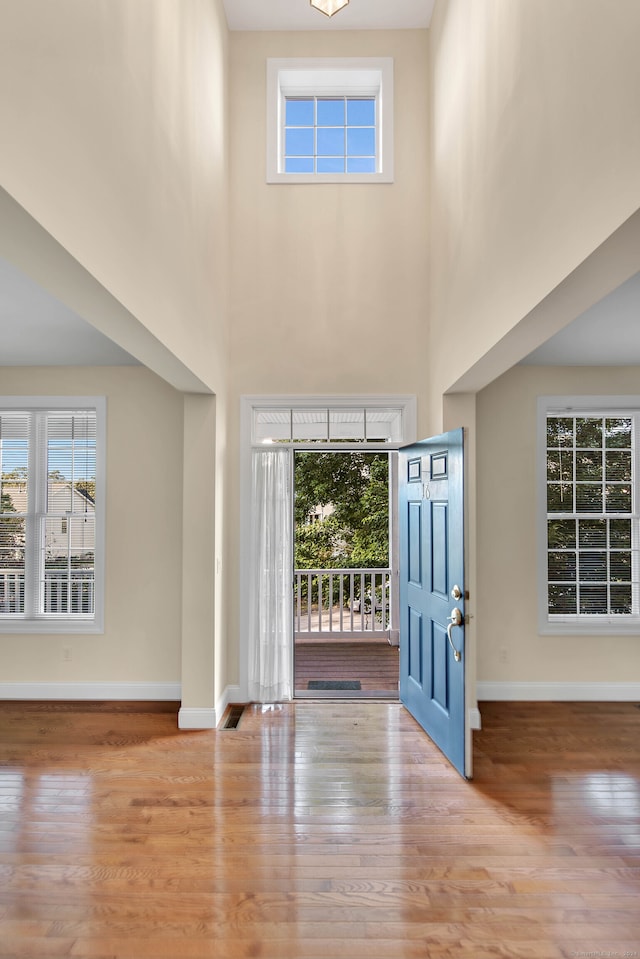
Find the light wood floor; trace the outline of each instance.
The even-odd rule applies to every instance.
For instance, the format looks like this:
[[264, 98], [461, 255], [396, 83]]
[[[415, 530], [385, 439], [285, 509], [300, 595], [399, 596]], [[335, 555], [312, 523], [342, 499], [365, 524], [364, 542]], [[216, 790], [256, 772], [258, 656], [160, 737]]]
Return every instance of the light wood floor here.
[[178, 732], [175, 711], [149, 706], [0, 704], [0, 957], [71, 957], [86, 959], [236, 959], [398, 959], [541, 959], [601, 957], [634, 959], [640, 951], [640, 710], [634, 704], [482, 704], [483, 730], [475, 736], [475, 782], [463, 782], [398, 703], [322, 703], [304, 701], [285, 706], [248, 708], [236, 730]]

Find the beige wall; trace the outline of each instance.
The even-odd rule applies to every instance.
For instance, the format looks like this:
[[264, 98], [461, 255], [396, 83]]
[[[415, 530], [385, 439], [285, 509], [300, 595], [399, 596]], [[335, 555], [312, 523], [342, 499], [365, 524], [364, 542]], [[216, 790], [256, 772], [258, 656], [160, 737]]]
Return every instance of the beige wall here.
[[[571, 302], [545, 326], [531, 311], [640, 207], [640, 126], [638, 116], [640, 5], [636, 0], [617, 0], [604, 6], [599, 0], [437, 0], [431, 32], [432, 148], [431, 165], [432, 235], [431, 381], [436, 414], [442, 392], [451, 387], [521, 321], [531, 326], [527, 343], [518, 356], [505, 351], [501, 367], [486, 374], [483, 385], [573, 318]], [[606, 277], [594, 299], [607, 293]]]
[[509, 682], [624, 683], [633, 680], [640, 672], [640, 646], [637, 636], [542, 636], [538, 634], [536, 508], [536, 416], [538, 395], [637, 395], [640, 391], [640, 370], [636, 368], [561, 368], [516, 366], [477, 395], [477, 514], [478, 598], [477, 617], [479, 682]]
[[[200, 378], [203, 390], [224, 387], [226, 336], [227, 219], [227, 29], [221, 0], [111, 0], [107, 3], [88, 3], [83, 0], [2, 0], [0, 40], [0, 128], [2, 132], [1, 186], [129, 312], [131, 328], [138, 321]], [[144, 362], [150, 362], [138, 338], [130, 336], [126, 325], [107, 313], [91, 312], [91, 302], [83, 315]]]
[[[426, 356], [428, 206], [426, 169], [428, 162], [427, 103], [427, 31], [364, 33], [345, 31], [334, 33], [234, 33], [231, 37], [231, 279], [231, 347], [234, 388], [238, 392], [413, 392], [422, 388]], [[266, 184], [265, 80], [267, 58], [289, 56], [390, 56], [394, 57], [395, 111], [395, 184], [319, 184]]]
[[[181, 394], [143, 368], [121, 367], [117, 368], [0, 368], [0, 395], [104, 395], [107, 399], [107, 425], [105, 634], [101, 635], [0, 635], [3, 683], [181, 683], [182, 476], [183, 402]], [[63, 647], [71, 648], [72, 661], [63, 661]]]
[[[237, 578], [239, 514], [239, 397], [243, 394], [337, 394], [416, 393], [419, 398], [419, 416], [426, 422], [428, 200], [427, 193], [428, 137], [427, 31], [371, 32], [325, 31], [310, 33], [235, 33], [231, 35], [231, 202], [231, 320], [230, 463], [231, 573]], [[394, 57], [395, 182], [391, 184], [323, 184], [287, 185], [266, 183], [266, 61], [268, 57], [308, 57]], [[230, 596], [230, 675], [238, 675], [237, 579]]]
[[[110, 397], [109, 461], [112, 471], [107, 508], [107, 633], [104, 640], [73, 641], [73, 663], [60, 666], [59, 639], [35, 638], [10, 645], [10, 679], [137, 681], [183, 680], [183, 700], [208, 712], [224, 684], [223, 604], [213, 592], [222, 593], [224, 520], [225, 414], [228, 338], [228, 33], [222, 0], [111, 0], [107, 3], [87, 3], [82, 0], [0, 0], [0, 126], [3, 146], [0, 167], [0, 253], [165, 380], [145, 372], [73, 370], [6, 371], [4, 391], [46, 393], [63, 377], [63, 393], [106, 391]], [[195, 569], [208, 584], [182, 617], [182, 576], [193, 585]], [[204, 393], [201, 406], [169, 388], [168, 383], [187, 393]], [[140, 512], [131, 511], [130, 468]], [[138, 399], [144, 411], [137, 419], [131, 415]], [[222, 675], [214, 676], [214, 646]]]

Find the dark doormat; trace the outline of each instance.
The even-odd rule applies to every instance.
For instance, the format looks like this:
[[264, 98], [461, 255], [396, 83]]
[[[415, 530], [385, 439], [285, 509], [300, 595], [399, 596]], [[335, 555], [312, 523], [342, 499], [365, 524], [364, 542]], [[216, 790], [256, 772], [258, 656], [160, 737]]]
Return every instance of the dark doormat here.
[[338, 681], [324, 680], [312, 680], [308, 682], [308, 690], [361, 690], [361, 682], [357, 681], [337, 680]]

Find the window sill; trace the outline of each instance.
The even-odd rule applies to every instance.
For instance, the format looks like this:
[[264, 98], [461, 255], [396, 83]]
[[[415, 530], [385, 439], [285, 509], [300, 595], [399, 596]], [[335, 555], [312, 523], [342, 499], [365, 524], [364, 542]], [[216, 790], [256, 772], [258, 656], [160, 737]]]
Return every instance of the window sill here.
[[306, 184], [347, 184], [351, 185], [364, 184], [372, 185], [377, 184], [393, 184], [393, 178], [390, 174], [382, 173], [359, 174], [285, 173], [272, 173], [267, 176], [267, 183], [295, 185]]
[[0, 635], [12, 634], [16, 635], [65, 634], [104, 634], [104, 628], [102, 624], [95, 619], [40, 619], [6, 618], [2, 617], [0, 621]]
[[640, 617], [630, 617], [628, 621], [618, 622], [605, 618], [595, 621], [591, 619], [587, 621], [583, 620], [570, 622], [550, 622], [546, 620], [538, 626], [540, 635], [559, 636], [626, 636], [635, 635], [640, 636]]

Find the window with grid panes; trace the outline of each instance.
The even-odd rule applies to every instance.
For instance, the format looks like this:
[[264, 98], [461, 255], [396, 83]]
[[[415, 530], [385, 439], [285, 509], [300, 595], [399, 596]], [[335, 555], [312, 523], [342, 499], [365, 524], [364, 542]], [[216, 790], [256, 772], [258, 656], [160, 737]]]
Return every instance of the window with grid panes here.
[[393, 181], [393, 62], [391, 58], [310, 58], [306, 59], [268, 59], [267, 64], [267, 183], [337, 182], [368, 183]]
[[549, 623], [593, 623], [600, 626], [638, 620], [638, 530], [635, 451], [636, 413], [612, 412], [602, 413], [548, 414], [546, 418], [546, 550], [547, 610]]
[[286, 173], [369, 174], [375, 173], [377, 167], [376, 148], [376, 102], [374, 97], [292, 97], [285, 100], [285, 136], [284, 167]]
[[100, 471], [103, 450], [104, 408], [102, 399], [92, 408], [37, 408], [22, 400], [9, 406], [6, 397], [0, 405], [0, 631], [65, 631], [76, 628], [89, 632], [101, 628], [102, 602], [101, 572], [103, 499]]

